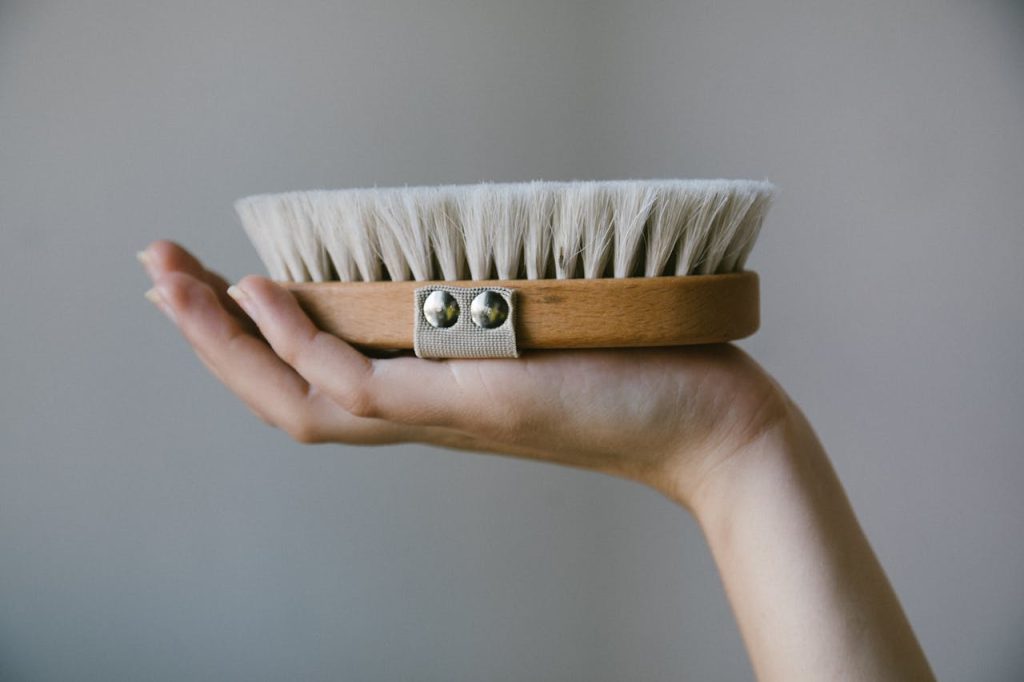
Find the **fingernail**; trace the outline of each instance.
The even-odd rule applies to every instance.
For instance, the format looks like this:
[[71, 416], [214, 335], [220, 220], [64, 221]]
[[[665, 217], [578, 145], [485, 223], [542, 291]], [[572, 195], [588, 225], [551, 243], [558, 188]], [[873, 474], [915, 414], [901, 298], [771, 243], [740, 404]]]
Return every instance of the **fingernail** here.
[[136, 253], [136, 258], [143, 266], [149, 275], [152, 277], [153, 273], [153, 261], [152, 254], [147, 250], [143, 250]]
[[245, 290], [236, 285], [230, 285], [227, 290], [227, 294], [239, 304], [245, 311], [251, 315], [254, 307], [248, 294]]
[[145, 292], [144, 297], [164, 313], [170, 320], [176, 324], [176, 318], [171, 308], [166, 303], [157, 288], [154, 287]]

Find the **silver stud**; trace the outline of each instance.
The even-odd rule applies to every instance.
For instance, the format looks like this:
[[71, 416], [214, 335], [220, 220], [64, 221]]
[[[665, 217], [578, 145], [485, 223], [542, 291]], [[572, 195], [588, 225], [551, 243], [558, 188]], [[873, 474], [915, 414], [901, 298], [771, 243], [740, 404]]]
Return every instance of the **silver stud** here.
[[449, 293], [442, 291], [433, 291], [426, 298], [423, 305], [423, 314], [429, 324], [437, 328], [447, 328], [455, 324], [459, 316], [460, 309], [456, 299]]
[[472, 321], [478, 326], [485, 329], [493, 329], [501, 326], [507, 319], [509, 310], [507, 302], [501, 294], [495, 291], [485, 291], [476, 296], [472, 302], [470, 311]]

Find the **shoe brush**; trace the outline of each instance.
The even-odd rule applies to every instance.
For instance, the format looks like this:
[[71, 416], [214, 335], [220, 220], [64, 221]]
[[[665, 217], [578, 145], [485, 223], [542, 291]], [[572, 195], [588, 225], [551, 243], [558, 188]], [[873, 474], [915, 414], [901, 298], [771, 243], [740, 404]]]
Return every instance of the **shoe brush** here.
[[773, 186], [766, 182], [738, 180], [655, 180], [647, 181], [553, 182], [309, 191], [251, 196], [235, 202], [242, 224], [270, 274], [290, 290], [319, 327], [358, 346], [374, 349], [413, 349], [422, 357], [515, 357], [524, 349], [606, 348], [714, 343], [742, 338], [755, 332], [759, 324], [758, 277], [744, 267], [772, 199]]

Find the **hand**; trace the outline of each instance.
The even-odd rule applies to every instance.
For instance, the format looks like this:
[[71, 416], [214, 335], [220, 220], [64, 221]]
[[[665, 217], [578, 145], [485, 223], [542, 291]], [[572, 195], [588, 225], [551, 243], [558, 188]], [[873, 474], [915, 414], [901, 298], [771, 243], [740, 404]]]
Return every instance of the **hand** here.
[[286, 290], [266, 278], [247, 276], [233, 288], [178, 245], [161, 240], [139, 255], [155, 284], [147, 296], [174, 320], [205, 365], [261, 418], [304, 443], [378, 444], [415, 441], [453, 448], [505, 454], [596, 470], [646, 483], [687, 506], [712, 471], [787, 416], [790, 404], [781, 390], [745, 353], [730, 345], [679, 348], [527, 352], [517, 360], [428, 360], [407, 356], [375, 360], [342, 340], [317, 329]]
[[259, 416], [302, 442], [385, 443], [409, 441], [544, 460], [606, 472], [646, 483], [693, 511], [705, 532], [759, 680], [933, 680], [932, 674], [893, 591], [861, 531], [824, 452], [805, 419], [772, 379], [741, 351], [730, 345], [657, 349], [530, 352], [515, 360], [425, 360], [407, 356], [382, 359], [368, 357], [338, 338], [318, 330], [285, 289], [262, 277], [247, 277], [233, 288], [174, 243], [158, 242], [139, 255], [156, 284], [146, 295], [173, 319], [205, 364]]

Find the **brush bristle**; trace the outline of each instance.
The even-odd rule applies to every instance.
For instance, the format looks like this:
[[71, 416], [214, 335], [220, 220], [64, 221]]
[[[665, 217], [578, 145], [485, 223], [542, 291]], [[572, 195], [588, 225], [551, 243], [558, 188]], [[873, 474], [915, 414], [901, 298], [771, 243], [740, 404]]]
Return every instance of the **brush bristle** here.
[[585, 278], [715, 274], [742, 270], [772, 200], [774, 187], [768, 182], [724, 180], [659, 180], [655, 181], [556, 182], [296, 192], [248, 197], [235, 204], [244, 228], [272, 277], [284, 281], [340, 281]]

